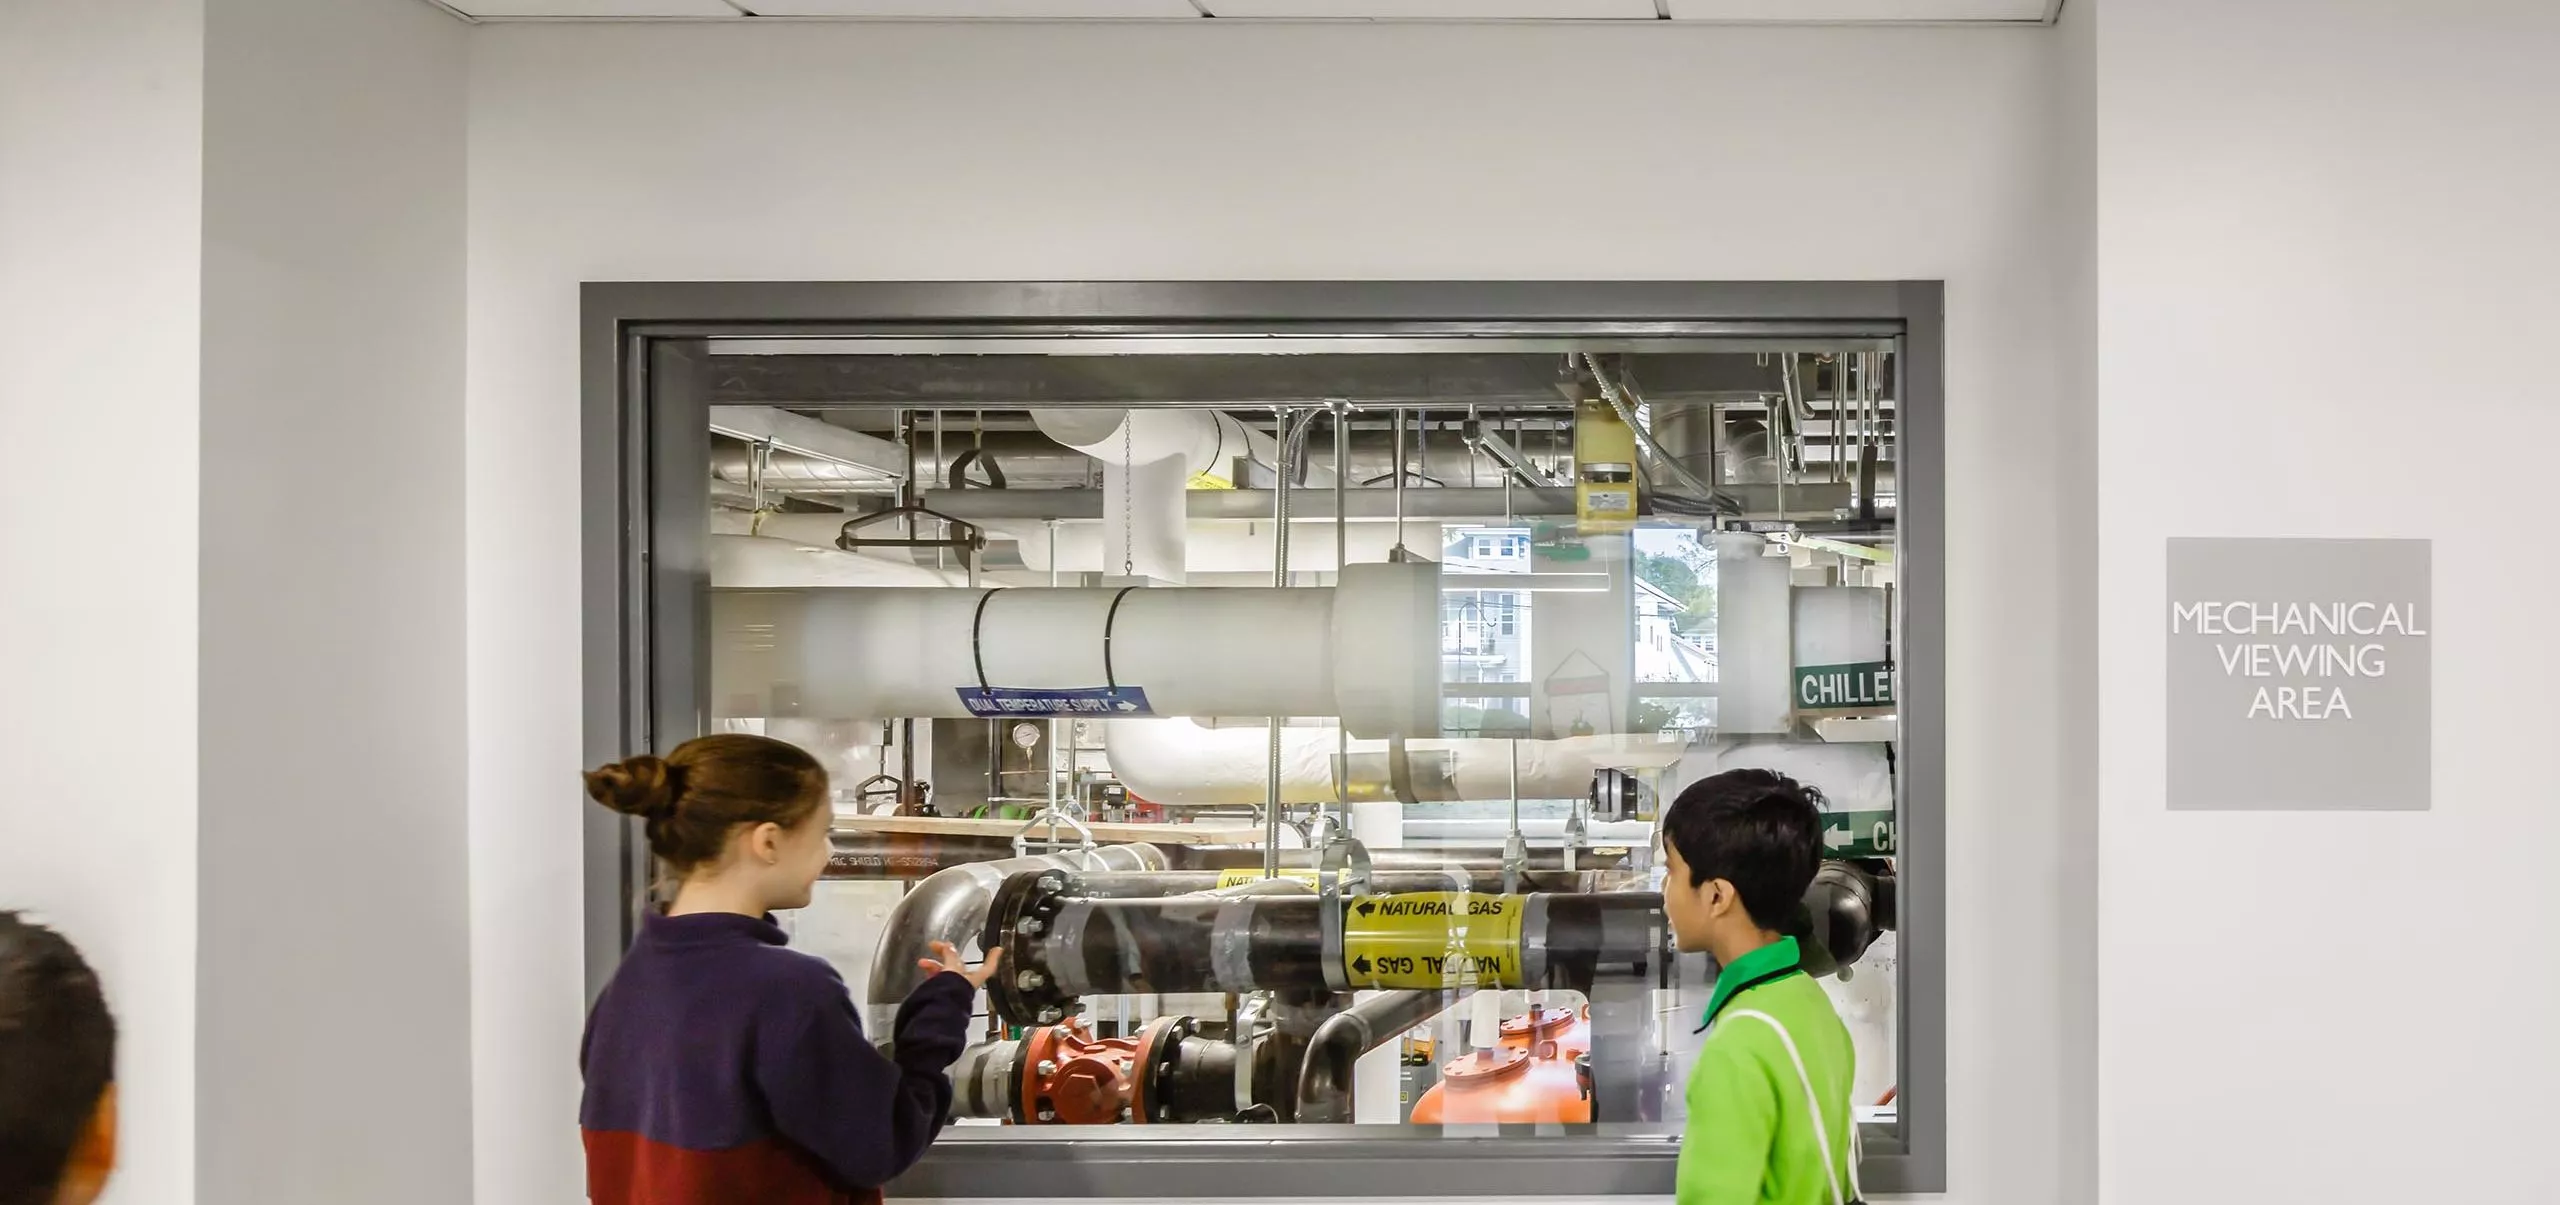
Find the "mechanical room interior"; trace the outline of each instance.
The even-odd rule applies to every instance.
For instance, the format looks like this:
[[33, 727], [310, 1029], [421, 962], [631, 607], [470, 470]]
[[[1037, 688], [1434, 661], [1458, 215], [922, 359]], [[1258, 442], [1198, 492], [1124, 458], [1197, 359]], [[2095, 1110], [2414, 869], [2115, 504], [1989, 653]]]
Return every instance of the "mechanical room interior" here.
[[1714, 967], [1673, 950], [1660, 910], [1657, 817], [1684, 785], [1729, 767], [1773, 768], [1822, 791], [1825, 861], [1789, 926], [1853, 1034], [1858, 1112], [1871, 1151], [1901, 1151], [1900, 710], [1904, 341], [1770, 330], [1705, 337], [1318, 335], [1290, 337], [734, 337], [679, 341], [649, 360], [653, 395], [686, 398], [696, 427], [654, 449], [660, 558], [699, 566], [697, 603], [653, 613], [698, 634], [654, 633], [660, 684], [701, 700], [704, 730], [766, 733], [818, 752], [835, 786], [835, 855], [811, 907], [782, 918], [795, 946], [830, 959], [882, 1034], [933, 941], [1007, 955], [955, 1077], [954, 1129], [903, 1187], [916, 1195], [1008, 1196], [976, 1174], [1031, 1135], [1072, 1161], [1080, 1136], [1231, 1132], [1632, 1143], [1665, 1179]]

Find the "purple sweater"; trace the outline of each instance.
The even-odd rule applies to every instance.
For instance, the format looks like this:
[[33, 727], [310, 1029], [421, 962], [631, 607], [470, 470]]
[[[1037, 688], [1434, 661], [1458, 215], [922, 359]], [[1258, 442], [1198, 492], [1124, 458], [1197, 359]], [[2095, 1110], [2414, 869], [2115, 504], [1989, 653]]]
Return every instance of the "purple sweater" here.
[[894, 1057], [869, 1043], [843, 981], [826, 961], [784, 948], [785, 934], [769, 921], [732, 914], [651, 915], [592, 1011], [580, 1055], [586, 1084], [581, 1119], [593, 1205], [702, 1205], [751, 1201], [763, 1205], [843, 1205], [880, 1199], [879, 1188], [915, 1163], [944, 1123], [953, 1093], [946, 1071], [966, 1045], [975, 991], [957, 974], [936, 974], [907, 998], [894, 1024]]

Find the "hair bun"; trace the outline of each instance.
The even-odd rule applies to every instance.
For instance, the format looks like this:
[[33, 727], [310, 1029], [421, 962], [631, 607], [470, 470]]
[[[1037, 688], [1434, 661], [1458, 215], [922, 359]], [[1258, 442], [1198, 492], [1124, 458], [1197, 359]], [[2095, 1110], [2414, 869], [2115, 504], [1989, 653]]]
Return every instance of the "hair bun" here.
[[587, 772], [585, 778], [587, 793], [597, 802], [618, 812], [650, 820], [672, 815], [676, 810], [678, 795], [673, 768], [657, 756], [643, 754]]

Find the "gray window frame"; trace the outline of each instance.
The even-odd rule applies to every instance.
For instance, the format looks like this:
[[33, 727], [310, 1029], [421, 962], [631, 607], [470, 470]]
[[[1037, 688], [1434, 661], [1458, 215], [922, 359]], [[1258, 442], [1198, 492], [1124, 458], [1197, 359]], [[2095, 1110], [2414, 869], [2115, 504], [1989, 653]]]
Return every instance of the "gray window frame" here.
[[[1944, 794], [1945, 735], [1944, 285], [1934, 282], [1512, 282], [800, 283], [593, 282], [582, 287], [584, 742], [589, 765], [672, 743], [704, 728], [708, 634], [703, 605], [709, 577], [697, 518], [707, 509], [708, 400], [690, 369], [708, 340], [739, 337], [918, 338], [1352, 334], [1394, 340], [1573, 338], [1577, 340], [1892, 339], [1899, 354], [1897, 513], [1900, 547], [1900, 735], [1898, 1123], [1868, 1128], [1863, 1183], [1869, 1194], [1943, 1193], [1946, 1179]], [[1666, 1195], [1672, 1190], [1675, 1140], [1608, 1131], [1536, 1138], [1336, 1126], [1117, 1127], [1064, 1139], [1006, 1134], [940, 1144], [896, 1189], [904, 1197], [1213, 1199], [1236, 1195], [1236, 1164], [1254, 1164], [1253, 1197], [1446, 1197]], [[590, 996], [602, 988], [632, 934], [651, 870], [635, 824], [600, 809], [585, 808], [585, 974]]]

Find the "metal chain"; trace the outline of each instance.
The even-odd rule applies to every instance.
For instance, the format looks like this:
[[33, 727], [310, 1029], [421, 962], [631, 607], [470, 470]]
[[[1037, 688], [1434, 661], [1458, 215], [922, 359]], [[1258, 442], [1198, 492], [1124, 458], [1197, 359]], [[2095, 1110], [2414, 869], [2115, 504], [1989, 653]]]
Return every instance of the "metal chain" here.
[[1123, 546], [1124, 556], [1123, 577], [1134, 577], [1133, 480], [1135, 469], [1133, 454], [1133, 429], [1136, 413], [1132, 411], [1125, 411], [1121, 427], [1123, 434]]

